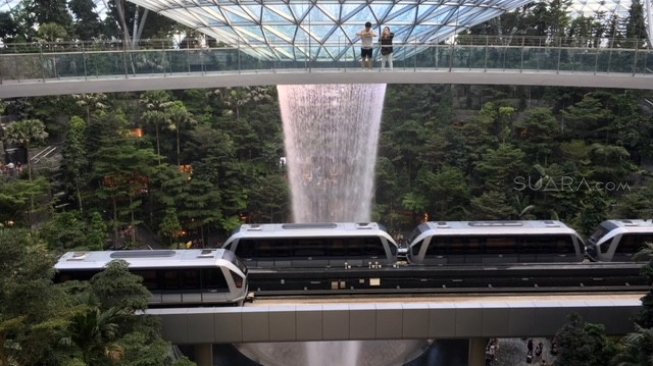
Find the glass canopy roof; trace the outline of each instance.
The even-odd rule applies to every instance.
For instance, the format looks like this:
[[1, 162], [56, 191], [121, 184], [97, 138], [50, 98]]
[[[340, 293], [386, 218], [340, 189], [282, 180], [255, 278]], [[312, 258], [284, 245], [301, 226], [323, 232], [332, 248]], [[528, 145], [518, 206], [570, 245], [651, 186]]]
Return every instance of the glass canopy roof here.
[[[389, 26], [395, 34], [394, 44], [438, 42], [475, 25], [479, 24], [532, 1], [527, 0], [201, 0], [128, 0], [215, 38], [220, 42], [240, 47], [246, 52], [258, 58], [272, 60], [313, 60], [324, 61], [350, 59], [357, 55], [359, 39], [356, 35], [367, 21], [372, 22], [375, 32], [379, 34], [383, 26]], [[621, 20], [627, 18], [631, 0], [572, 0], [569, 10], [572, 16], [595, 16], [598, 10], [608, 19], [615, 13]], [[14, 10], [22, 0], [0, 0], [0, 12]], [[106, 15], [106, 0], [92, 0], [96, 5], [95, 9], [103, 20]], [[414, 54], [409, 47], [398, 47], [395, 53], [396, 59]], [[645, 5], [653, 0], [642, 0]]]
[[[394, 0], [313, 0], [299, 1], [285, 0], [129, 0], [137, 4], [155, 11], [208, 35], [226, 44], [239, 46], [246, 52], [260, 59], [275, 60], [309, 60], [326, 61], [352, 59], [358, 54], [359, 38], [356, 34], [362, 30], [365, 22], [370, 21], [377, 35], [388, 25], [395, 34], [394, 44], [436, 42], [447, 39], [454, 34], [530, 2], [532, 0]], [[396, 48], [395, 57], [401, 58], [414, 54], [410, 46]]]

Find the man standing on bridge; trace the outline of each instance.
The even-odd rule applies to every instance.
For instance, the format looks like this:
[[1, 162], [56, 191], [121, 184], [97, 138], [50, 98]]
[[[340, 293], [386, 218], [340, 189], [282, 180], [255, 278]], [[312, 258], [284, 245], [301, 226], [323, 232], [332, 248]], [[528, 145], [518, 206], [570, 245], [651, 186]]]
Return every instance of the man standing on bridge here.
[[372, 25], [369, 21], [365, 23], [365, 29], [357, 34], [360, 38], [362, 43], [361, 52], [362, 63], [362, 67], [365, 68], [371, 69], [373, 61], [372, 59], [373, 47], [373, 40], [376, 36], [372, 29]]

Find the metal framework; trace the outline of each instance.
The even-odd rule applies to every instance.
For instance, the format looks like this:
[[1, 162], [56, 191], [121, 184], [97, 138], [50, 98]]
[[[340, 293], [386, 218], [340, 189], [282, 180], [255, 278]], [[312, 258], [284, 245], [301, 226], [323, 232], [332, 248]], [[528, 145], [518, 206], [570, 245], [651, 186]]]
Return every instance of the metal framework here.
[[[240, 46], [249, 54], [263, 60], [278, 60], [337, 61], [357, 55], [358, 34], [366, 21], [372, 22], [374, 31], [378, 34], [387, 25], [395, 34], [395, 43], [430, 42], [442, 41], [461, 31], [486, 21], [528, 3], [531, 0], [414, 0], [404, 1], [354, 0], [350, 1], [326, 0], [293, 1], [225, 0], [129, 0], [137, 4], [171, 18], [183, 24], [213, 37], [226, 44]], [[399, 50], [394, 57], [399, 58], [410, 56], [415, 50]]]
[[[0, 0], [0, 12], [10, 12], [19, 7], [23, 1], [21, 0]], [[93, 0], [95, 7], [94, 9], [100, 18], [100, 19], [104, 19], [106, 17], [107, 9], [107, 0]]]
[[[371, 22], [377, 35], [387, 25], [395, 34], [395, 43], [422, 43], [443, 41], [457, 33], [524, 5], [533, 0], [266, 0], [128, 0], [134, 3], [161, 14], [200, 32], [208, 35], [227, 45], [238, 46], [254, 57], [265, 60], [322, 61], [337, 61], [357, 56], [356, 43], [360, 40], [356, 35], [367, 21]], [[572, 0], [569, 10], [572, 17], [601, 15], [606, 18], [616, 16], [622, 20], [627, 18], [631, 0]], [[653, 39], [653, 14], [651, 7], [653, 0], [641, 0], [644, 7], [649, 40]], [[10, 11], [19, 6], [22, 0], [0, 0], [0, 12]], [[106, 0], [93, 0], [100, 18], [106, 17]], [[400, 49], [394, 57], [400, 59], [414, 55], [414, 51]]]

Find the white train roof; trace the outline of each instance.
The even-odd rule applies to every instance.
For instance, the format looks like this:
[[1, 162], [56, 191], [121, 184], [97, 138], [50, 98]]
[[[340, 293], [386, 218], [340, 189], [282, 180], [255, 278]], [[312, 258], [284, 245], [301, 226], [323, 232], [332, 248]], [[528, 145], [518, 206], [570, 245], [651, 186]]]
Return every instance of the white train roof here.
[[376, 223], [372, 222], [368, 223], [326, 223], [304, 224], [283, 223], [267, 224], [245, 224], [226, 241], [229, 242], [234, 239], [246, 237], [257, 238], [282, 238], [286, 237], [290, 238], [303, 237], [349, 237], [372, 236], [382, 236], [390, 241], [394, 243], [389, 234]]
[[[618, 219], [616, 220], [607, 220], [603, 222], [601, 226], [607, 227], [609, 229], [613, 229], [616, 227], [620, 228], [627, 232], [634, 232], [649, 233], [653, 232], [653, 220], [631, 219]], [[606, 223], [610, 223], [607, 226]]]
[[578, 235], [576, 231], [559, 221], [555, 220], [517, 220], [513, 221], [451, 221], [429, 222], [425, 224], [429, 229], [422, 229], [422, 233], [429, 232], [430, 234], [443, 235], [513, 235], [524, 234], [528, 235], [547, 234], [569, 234]]
[[118, 251], [99, 251], [69, 252], [64, 254], [55, 265], [55, 269], [61, 270], [66, 269], [97, 269], [106, 267], [109, 263], [115, 260], [123, 260], [127, 262], [130, 268], [152, 268], [158, 267], [162, 268], [174, 266], [177, 267], [197, 267], [214, 266], [222, 260], [232, 262], [235, 257], [232, 253], [222, 249], [192, 249], [190, 250], [140, 250]]

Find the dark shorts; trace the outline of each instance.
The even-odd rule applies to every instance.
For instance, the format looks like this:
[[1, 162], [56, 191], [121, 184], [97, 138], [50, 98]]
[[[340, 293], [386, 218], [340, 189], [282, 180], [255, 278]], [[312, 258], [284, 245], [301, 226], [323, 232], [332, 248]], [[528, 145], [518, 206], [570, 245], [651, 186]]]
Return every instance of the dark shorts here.
[[369, 48], [361, 48], [361, 57], [362, 59], [366, 59], [367, 58], [372, 59], [372, 55], [373, 49]]

